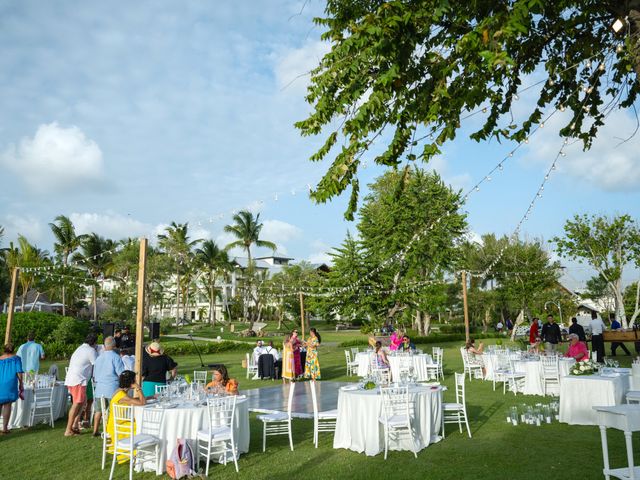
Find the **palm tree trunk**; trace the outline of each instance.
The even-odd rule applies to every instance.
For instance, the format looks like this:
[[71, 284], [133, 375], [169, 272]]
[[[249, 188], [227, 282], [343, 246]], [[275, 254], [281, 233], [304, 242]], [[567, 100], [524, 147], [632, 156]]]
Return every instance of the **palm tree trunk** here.
[[178, 329], [180, 325], [180, 318], [179, 314], [180, 310], [180, 277], [179, 270], [177, 270], [176, 275], [177, 279], [176, 280], [176, 325]]
[[31, 307], [29, 311], [32, 312], [33, 312], [35, 305], [38, 300], [41, 293], [38, 291], [34, 300], [32, 303]]
[[93, 308], [93, 319], [94, 323], [97, 322], [97, 285], [94, 285], [93, 288], [92, 296]]

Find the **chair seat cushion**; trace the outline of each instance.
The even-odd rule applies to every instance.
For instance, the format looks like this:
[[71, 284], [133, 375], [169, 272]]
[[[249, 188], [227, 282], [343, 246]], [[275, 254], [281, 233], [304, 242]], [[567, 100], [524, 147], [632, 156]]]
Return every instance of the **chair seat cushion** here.
[[[133, 437], [133, 448], [140, 448], [153, 445], [159, 443], [159, 439], [153, 435], [147, 434], [138, 434]], [[128, 437], [123, 439], [118, 440], [118, 445], [121, 447], [128, 448], [132, 437]]]
[[258, 415], [258, 419], [264, 422], [288, 421], [288, 414], [283, 412], [277, 412], [279, 413], [275, 413], [263, 415]]
[[639, 391], [631, 390], [633, 391], [628, 391], [628, 393], [626, 394], [626, 398], [629, 402], [629, 400], [634, 401], [639, 401], [640, 403], [640, 391]]
[[394, 415], [388, 418], [380, 417], [379, 422], [383, 424], [387, 424], [388, 426], [393, 427], [405, 426], [409, 423], [409, 419], [407, 415]]
[[332, 410], [330, 410], [319, 412], [318, 413], [318, 418], [321, 419], [333, 419], [337, 418], [338, 412], [337, 408]]
[[219, 439], [220, 440], [231, 438], [231, 429], [227, 426], [222, 426], [214, 428], [210, 431], [208, 428], [206, 429], [199, 430], [197, 434], [197, 438], [204, 441], [213, 440]]
[[464, 408], [462, 404], [460, 403], [443, 403], [443, 410], [448, 411], [455, 411], [460, 410]]

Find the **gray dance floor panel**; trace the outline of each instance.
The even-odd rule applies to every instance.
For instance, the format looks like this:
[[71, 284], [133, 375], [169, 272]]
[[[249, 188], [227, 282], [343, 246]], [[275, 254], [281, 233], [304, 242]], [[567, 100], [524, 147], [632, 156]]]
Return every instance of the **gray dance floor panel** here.
[[[241, 394], [246, 395], [249, 402], [249, 411], [263, 413], [286, 412], [290, 384], [280, 384], [276, 386], [247, 390], [243, 390]], [[310, 381], [296, 382], [292, 407], [292, 416], [299, 418], [313, 418], [313, 407]], [[316, 386], [316, 392], [318, 397], [319, 411], [325, 411], [337, 408], [338, 396], [340, 387], [353, 384], [349, 382], [329, 382], [317, 381]]]

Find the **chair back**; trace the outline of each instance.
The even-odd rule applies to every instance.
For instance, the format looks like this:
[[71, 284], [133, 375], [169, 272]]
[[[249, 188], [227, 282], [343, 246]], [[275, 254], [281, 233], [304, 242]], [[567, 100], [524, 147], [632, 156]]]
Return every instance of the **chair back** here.
[[548, 356], [542, 356], [541, 361], [543, 377], [548, 378], [555, 378], [559, 377], [559, 361], [557, 355], [550, 355]]
[[351, 363], [351, 352], [348, 350], [344, 350], [346, 362], [349, 363]]
[[253, 367], [253, 368], [257, 367], [257, 364], [253, 355], [253, 354], [246, 353], [246, 359], [248, 367]]
[[351, 353], [355, 359], [356, 356], [359, 352], [359, 348], [357, 347], [352, 347], [351, 349]]
[[461, 347], [460, 350], [463, 361], [464, 367], [468, 367], [469, 363], [469, 354], [465, 347]]
[[466, 400], [465, 395], [465, 377], [464, 373], [459, 373], [455, 372], [455, 384], [456, 402], [464, 405]]
[[207, 382], [207, 376], [208, 372], [206, 370], [204, 371], [199, 371], [195, 370], [193, 376], [193, 381], [197, 383], [206, 384]]
[[[111, 406], [112, 413], [114, 420], [114, 436], [113, 440], [117, 449], [122, 450], [124, 449], [122, 447], [118, 448], [118, 444], [121, 440], [132, 437], [134, 433], [133, 408], [128, 405], [123, 405], [112, 403]], [[133, 453], [133, 441], [128, 442], [128, 450]]]
[[34, 383], [34, 388], [43, 388], [41, 389], [53, 388], [55, 384], [55, 376], [47, 375], [36, 375]]
[[165, 384], [166, 385], [156, 385], [155, 388], [155, 394], [158, 395], [159, 395], [170, 392], [169, 391], [169, 385]]
[[50, 387], [46, 388], [40, 388], [36, 387], [34, 390], [34, 395], [33, 408], [38, 409], [36, 408], [49, 407], [52, 403], [53, 388]]
[[139, 433], [149, 434], [158, 437], [160, 437], [163, 418], [165, 410], [156, 408], [143, 408], [141, 422], [138, 428]]
[[287, 405], [287, 412], [289, 419], [290, 420], [291, 420], [291, 416], [293, 401], [296, 384], [295, 382], [291, 382], [290, 384], [289, 382], [289, 389]]
[[397, 415], [406, 415], [408, 422], [411, 417], [408, 386], [392, 387], [380, 387], [380, 389], [382, 400], [382, 414], [384, 419], [389, 419]]
[[213, 435], [213, 431], [222, 427], [227, 427], [231, 430], [231, 434], [233, 437], [233, 426], [235, 422], [236, 406], [237, 397], [234, 395], [227, 396], [218, 396], [207, 399], [208, 417], [211, 438]]
[[106, 425], [108, 421], [110, 411], [109, 406], [108, 399], [104, 397], [99, 397], [100, 403], [100, 410], [102, 415], [101, 419], [103, 427], [103, 432], [106, 428]]
[[318, 406], [316, 388], [316, 382], [317, 381], [313, 380], [310, 382], [310, 386], [312, 397], [313, 411], [314, 415], [314, 419], [318, 417]]

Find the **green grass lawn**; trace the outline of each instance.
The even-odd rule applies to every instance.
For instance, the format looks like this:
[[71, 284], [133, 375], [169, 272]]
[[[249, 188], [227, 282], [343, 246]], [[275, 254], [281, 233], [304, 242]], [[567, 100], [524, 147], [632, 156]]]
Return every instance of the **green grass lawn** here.
[[[490, 383], [475, 380], [467, 384], [467, 402], [473, 439], [459, 433], [455, 425], [447, 425], [447, 435], [444, 440], [421, 451], [415, 460], [411, 452], [390, 452], [386, 462], [381, 455], [370, 457], [350, 451], [332, 449], [332, 434], [321, 434], [319, 449], [312, 448], [312, 421], [294, 420], [294, 453], [289, 450], [286, 436], [268, 438], [266, 454], [261, 451], [261, 424], [252, 414], [250, 451], [239, 458], [240, 473], [236, 474], [232, 464], [227, 466], [212, 464], [209, 477], [219, 479], [248, 478], [252, 479], [297, 478], [331, 479], [344, 478], [367, 479], [375, 478], [444, 479], [598, 479], [602, 478], [602, 459], [599, 429], [594, 426], [572, 426], [556, 423], [540, 427], [520, 425], [516, 428], [505, 422], [509, 407], [525, 403], [548, 402], [543, 397], [503, 394], [499, 391], [494, 392]], [[0, 437], [0, 479], [83, 479], [108, 478], [108, 470], [100, 471], [101, 441], [87, 434], [71, 438], [63, 438], [64, 420], [59, 420], [54, 429], [42, 425], [31, 429], [14, 431], [10, 435]], [[346, 377], [343, 348], [323, 346], [320, 355], [323, 380], [342, 381], [356, 381], [357, 377]], [[241, 365], [243, 354], [239, 352], [226, 352], [222, 354], [204, 356], [204, 363], [223, 362], [229, 367], [231, 375], [240, 380], [240, 390], [274, 385], [273, 381], [247, 380]], [[444, 344], [445, 383], [449, 388], [444, 401], [453, 401], [453, 372], [463, 370], [457, 343]], [[611, 430], [609, 434], [611, 465], [616, 466], [627, 465], [622, 432]], [[181, 373], [190, 373], [199, 366], [198, 356], [176, 357]], [[352, 339], [353, 331], [326, 336], [336, 342]], [[640, 464], [640, 435], [634, 434], [636, 464]], [[114, 478], [127, 479], [128, 469], [119, 465]], [[157, 478], [153, 473], [135, 474], [135, 478], [146, 479]], [[630, 357], [619, 357], [623, 366], [630, 366]], [[430, 346], [424, 346], [425, 351], [430, 351]]]

